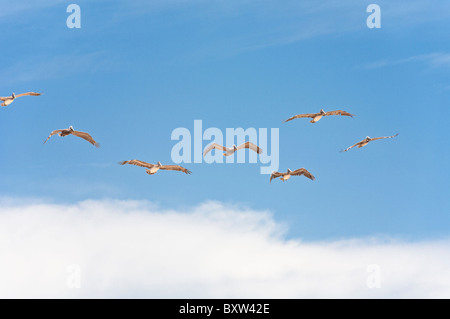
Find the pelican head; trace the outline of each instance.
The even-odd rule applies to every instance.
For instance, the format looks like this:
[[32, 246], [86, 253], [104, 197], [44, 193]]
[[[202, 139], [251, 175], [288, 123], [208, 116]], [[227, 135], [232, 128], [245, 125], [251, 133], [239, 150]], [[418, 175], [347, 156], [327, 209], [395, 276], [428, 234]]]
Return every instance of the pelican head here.
[[367, 135], [365, 139], [369, 141], [370, 140], [372, 139], [368, 136]]
[[234, 151], [237, 151], [237, 147], [238, 146], [234, 145], [233, 146]]
[[16, 97], [15, 93], [13, 91], [12, 96], [12, 98], [15, 99]]
[[322, 108], [320, 111], [320, 114], [326, 114], [326, 113]]
[[161, 162], [159, 160], [157, 163], [157, 166], [162, 166]]
[[287, 171], [289, 173], [293, 172], [288, 168]]
[[71, 131], [74, 131], [73, 126], [69, 126], [69, 130]]

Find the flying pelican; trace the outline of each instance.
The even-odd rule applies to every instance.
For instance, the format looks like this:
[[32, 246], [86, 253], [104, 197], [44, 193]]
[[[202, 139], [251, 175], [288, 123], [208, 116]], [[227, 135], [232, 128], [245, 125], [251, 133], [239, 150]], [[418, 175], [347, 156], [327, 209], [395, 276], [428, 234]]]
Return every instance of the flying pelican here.
[[393, 138], [399, 135], [399, 133], [396, 134], [392, 136], [381, 137], [375, 138], [371, 138], [368, 136], [363, 140], [351, 146], [346, 149], [341, 151], [341, 152], [345, 152], [356, 146], [359, 148], [366, 146], [369, 142], [381, 139], [389, 138]]
[[85, 132], [77, 131], [74, 130], [72, 126], [71, 126], [67, 129], [63, 129], [52, 131], [48, 137], [44, 142], [44, 145], [53, 135], [57, 134], [63, 137], [71, 134], [82, 138], [89, 142], [98, 148], [101, 145], [95, 141], [91, 136], [91, 135]]
[[250, 142], [247, 142], [237, 147], [234, 145], [231, 147], [227, 147], [214, 143], [208, 146], [205, 150], [203, 154], [203, 156], [204, 156], [213, 149], [217, 149], [221, 150], [225, 152], [222, 156], [229, 156], [231, 155], [238, 150], [246, 148], [250, 149], [260, 154], [262, 153], [262, 149]]
[[288, 168], [286, 173], [274, 172], [272, 173], [270, 178], [270, 182], [275, 178], [282, 177], [280, 178], [283, 182], [285, 181], [289, 179], [290, 179], [291, 176], [299, 176], [303, 175], [308, 178], [312, 180], [315, 180], [315, 177], [308, 171], [304, 168], [301, 168], [294, 171], [292, 171]]
[[138, 160], [131, 160], [127, 161], [123, 161], [118, 163], [121, 165], [129, 164], [138, 166], [148, 168], [146, 171], [147, 174], [151, 175], [155, 174], [158, 170], [166, 170], [181, 171], [187, 174], [191, 174], [191, 171], [178, 165], [162, 165], [158, 160], [157, 164], [151, 164]]
[[311, 123], [315, 123], [320, 120], [323, 116], [337, 115], [348, 116], [353, 117], [354, 115], [342, 110], [340, 110], [325, 112], [322, 108], [318, 113], [306, 114], [299, 114], [292, 117], [284, 121], [285, 122], [291, 121], [291, 120], [299, 118], [311, 118], [313, 119], [309, 122]]
[[41, 94], [42, 93], [30, 92], [26, 92], [28, 93], [24, 93], [16, 95], [15, 93], [12, 93], [12, 95], [7, 97], [0, 97], [0, 101], [4, 101], [3, 102], [0, 106], [5, 107], [12, 103], [16, 98], [24, 96], [40, 96]]

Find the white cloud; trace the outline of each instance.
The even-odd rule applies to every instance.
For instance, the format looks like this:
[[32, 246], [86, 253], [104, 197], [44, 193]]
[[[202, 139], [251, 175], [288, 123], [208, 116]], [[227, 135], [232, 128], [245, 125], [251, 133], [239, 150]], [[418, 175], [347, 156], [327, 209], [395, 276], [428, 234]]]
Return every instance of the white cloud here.
[[42, 9], [55, 6], [66, 3], [64, 0], [42, 0], [38, 1], [30, 0], [12, 1], [4, 0], [0, 0], [0, 6], [3, 10], [0, 10], [0, 17], [12, 16], [16, 16], [25, 12]]
[[[0, 206], [0, 298], [129, 298], [395, 298], [450, 298], [449, 240], [413, 243], [408, 243], [389, 240], [348, 240], [337, 242], [323, 242], [305, 243], [299, 240], [286, 240], [284, 234], [285, 228], [274, 220], [270, 213], [210, 202], [189, 209], [163, 210], [147, 202], [110, 200], [98, 201], [89, 200], [74, 204], [55, 204], [30, 200], [2, 200]], [[381, 272], [381, 287], [370, 289], [367, 285], [369, 265], [378, 265]], [[74, 278], [80, 282], [80, 288], [69, 288], [67, 283]]]
[[43, 80], [64, 78], [79, 73], [96, 71], [108, 63], [108, 57], [105, 57], [103, 53], [99, 52], [89, 53], [90, 54], [75, 55], [71, 54], [54, 56], [55, 57], [35, 57], [30, 61], [16, 63], [4, 70], [5, 79], [0, 81], [9, 83], [20, 82], [41, 81]]
[[450, 53], [437, 52], [437, 53], [422, 54], [408, 57], [400, 59], [384, 60], [368, 64], [365, 67], [369, 69], [372, 69], [408, 63], [418, 63], [416, 62], [424, 63], [429, 66], [437, 68], [442, 67], [450, 67]]

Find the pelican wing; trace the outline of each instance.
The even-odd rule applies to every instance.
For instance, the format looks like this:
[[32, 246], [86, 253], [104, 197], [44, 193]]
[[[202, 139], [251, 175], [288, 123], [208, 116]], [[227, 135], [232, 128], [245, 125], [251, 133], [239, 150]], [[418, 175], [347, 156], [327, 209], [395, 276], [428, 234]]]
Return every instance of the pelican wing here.
[[399, 135], [399, 133], [396, 134], [392, 136], [379, 137], [371, 139], [371, 141], [373, 141], [381, 139], [389, 138], [393, 138]]
[[348, 116], [353, 117], [354, 115], [342, 110], [335, 110], [337, 111], [332, 111], [326, 112], [325, 116], [335, 115]]
[[290, 118], [284, 121], [285, 122], [286, 122], [299, 118], [314, 118], [319, 113], [315, 113], [311, 114], [300, 114], [293, 116]]
[[40, 96], [41, 94], [42, 93], [31, 92], [27, 92], [25, 93], [19, 94], [15, 96], [16, 98], [24, 96]]
[[58, 129], [60, 130], [56, 130], [52, 131], [48, 137], [44, 142], [44, 145], [53, 135], [58, 134], [63, 131], [65, 130], [63, 129]]
[[361, 142], [358, 142], [344, 150], [341, 150], [341, 152], [345, 152], [356, 146], [360, 145], [363, 141], [359, 141]]
[[100, 145], [93, 139], [91, 135], [85, 132], [77, 131], [73, 131], [72, 134], [76, 136], [80, 137], [86, 140], [98, 148]]
[[290, 175], [295, 176], [299, 176], [303, 175], [308, 178], [312, 180], [315, 180], [315, 177], [307, 170], [303, 168], [300, 168], [290, 173]]
[[285, 175], [285, 173], [275, 172], [274, 171], [271, 175], [270, 180], [271, 183], [272, 179], [280, 177]]
[[209, 145], [205, 150], [203, 154], [203, 156], [204, 156], [213, 149], [219, 149], [223, 151], [227, 151], [226, 147], [223, 146], [216, 143], [213, 143]]
[[242, 144], [236, 148], [238, 149], [236, 150], [245, 149], [243, 148], [248, 148], [260, 154], [262, 153], [262, 149], [260, 148], [256, 145], [250, 142], [245, 142], [247, 143]]
[[185, 168], [178, 165], [163, 165], [159, 168], [162, 170], [168, 170], [181, 171], [187, 174], [191, 174], [191, 171]]
[[155, 166], [156, 165], [148, 163], [138, 160], [130, 160], [126, 161], [119, 162], [120, 166], [121, 165], [129, 164], [138, 166], [147, 168], [151, 168]]

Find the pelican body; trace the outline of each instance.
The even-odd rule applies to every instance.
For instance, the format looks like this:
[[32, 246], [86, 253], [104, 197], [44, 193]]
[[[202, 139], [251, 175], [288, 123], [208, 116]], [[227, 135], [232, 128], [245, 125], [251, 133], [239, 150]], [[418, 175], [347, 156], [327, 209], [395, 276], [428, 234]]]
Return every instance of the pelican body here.
[[67, 129], [63, 129], [61, 132], [57, 133], [58, 135], [62, 137], [72, 134], [74, 131], [73, 127], [71, 126]]
[[326, 113], [322, 108], [319, 113], [316, 114], [310, 122], [311, 123], [315, 123], [319, 121], [324, 116], [326, 116]]
[[291, 174], [290, 173], [292, 172], [288, 167], [287, 172], [287, 173], [283, 175], [280, 179], [281, 180], [284, 182], [285, 181], [289, 180], [291, 178]]
[[152, 175], [156, 173], [160, 169], [162, 165], [161, 162], [158, 161], [157, 164], [150, 168], [146, 170], [147, 174]]

